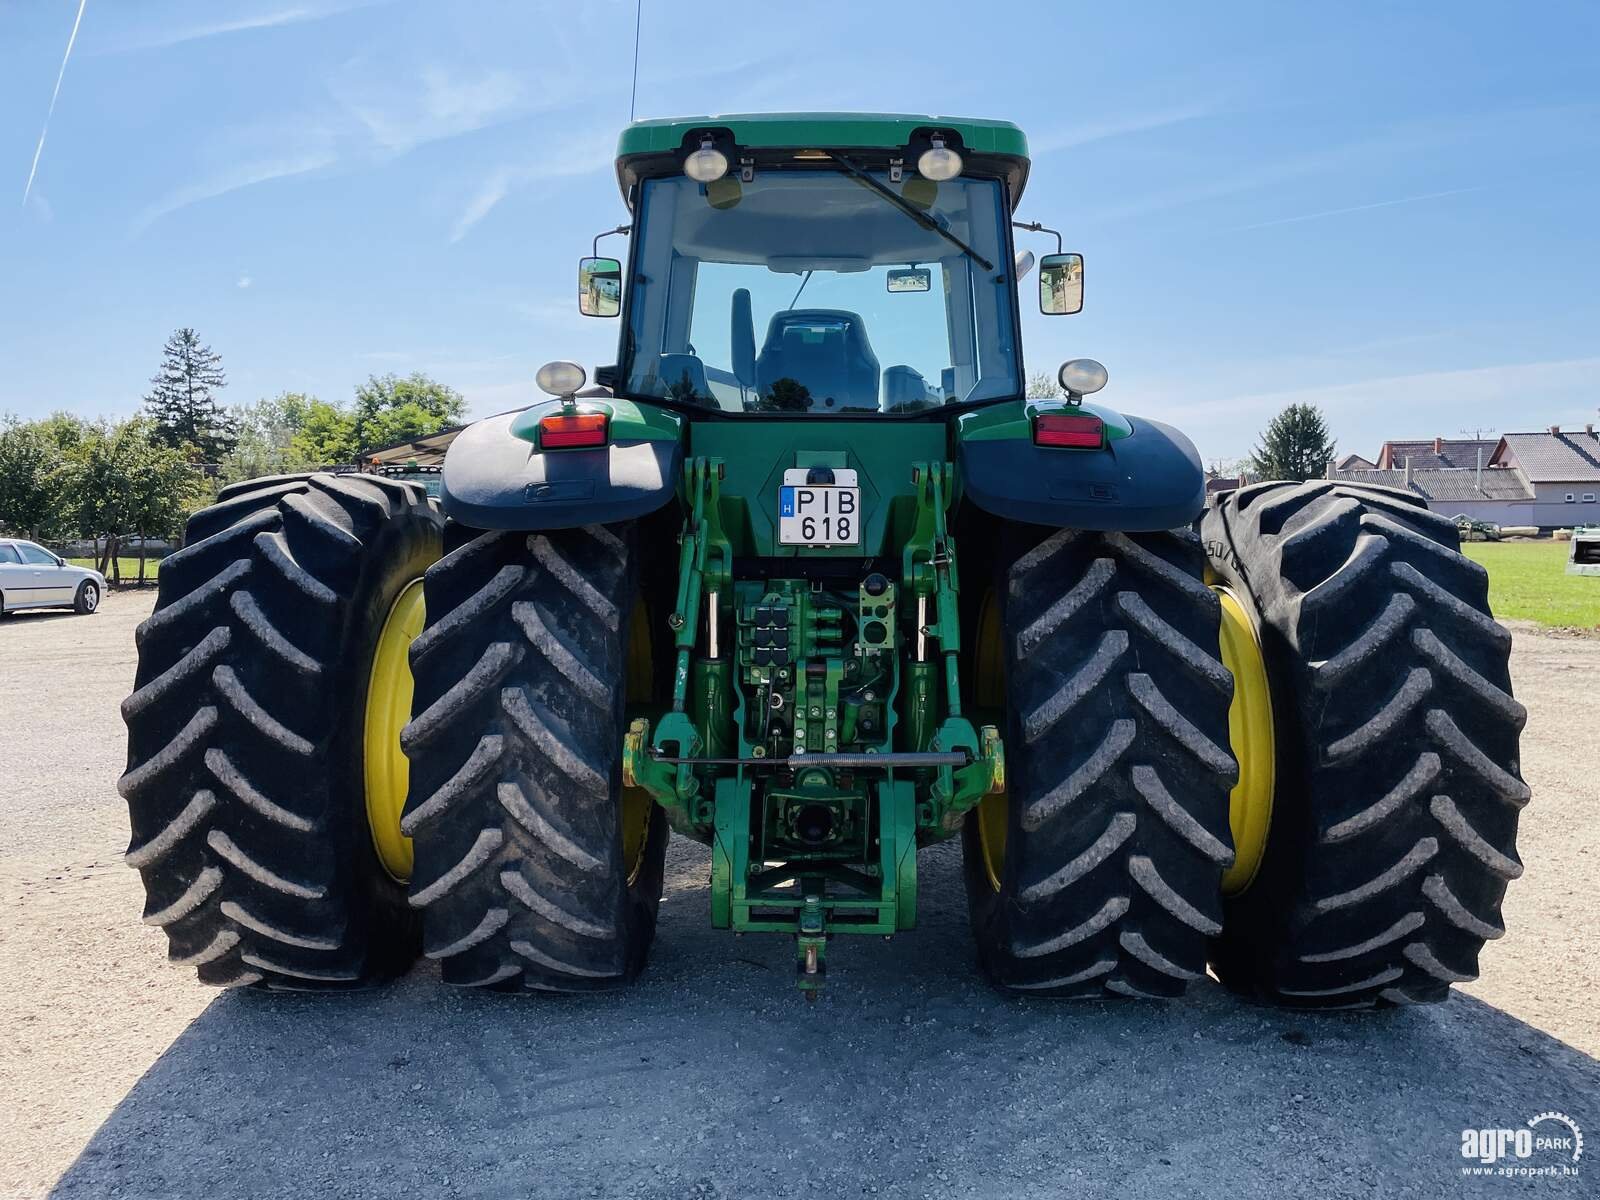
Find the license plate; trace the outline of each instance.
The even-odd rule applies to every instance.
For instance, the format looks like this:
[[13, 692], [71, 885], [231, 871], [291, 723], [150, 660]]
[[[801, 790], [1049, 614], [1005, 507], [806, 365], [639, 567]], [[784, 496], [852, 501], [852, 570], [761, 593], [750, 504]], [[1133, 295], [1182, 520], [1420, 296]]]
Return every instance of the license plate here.
[[[855, 471], [834, 471], [835, 482], [830, 484], [804, 482], [807, 471], [786, 472], [786, 480], [780, 491], [779, 542], [784, 545], [831, 546], [856, 545], [860, 543], [860, 489], [855, 484]], [[798, 480], [791, 483], [789, 475], [799, 476]]]

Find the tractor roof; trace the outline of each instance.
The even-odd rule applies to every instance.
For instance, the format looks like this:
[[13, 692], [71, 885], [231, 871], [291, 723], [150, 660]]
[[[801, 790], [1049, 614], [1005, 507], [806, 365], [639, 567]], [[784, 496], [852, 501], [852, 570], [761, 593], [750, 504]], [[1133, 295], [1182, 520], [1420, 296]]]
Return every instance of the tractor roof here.
[[617, 149], [617, 172], [625, 198], [640, 175], [653, 173], [646, 166], [653, 157], [679, 154], [692, 136], [711, 131], [730, 137], [739, 148], [756, 151], [822, 149], [893, 150], [907, 146], [933, 129], [955, 137], [969, 156], [1010, 160], [1004, 173], [1012, 180], [1013, 204], [1020, 196], [1028, 165], [1027, 138], [1017, 126], [1005, 121], [913, 114], [800, 112], [796, 113], [735, 114], [641, 120], [623, 129]]

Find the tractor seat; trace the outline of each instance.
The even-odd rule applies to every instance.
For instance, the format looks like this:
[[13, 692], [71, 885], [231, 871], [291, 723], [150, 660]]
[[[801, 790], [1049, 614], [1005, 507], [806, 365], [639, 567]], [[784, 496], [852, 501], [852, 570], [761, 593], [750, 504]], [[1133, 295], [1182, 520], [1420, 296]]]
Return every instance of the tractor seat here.
[[800, 309], [782, 311], [773, 316], [755, 366], [757, 389], [766, 396], [777, 380], [789, 378], [804, 386], [812, 397], [813, 409], [877, 409], [880, 367], [865, 334], [863, 318], [846, 310]]

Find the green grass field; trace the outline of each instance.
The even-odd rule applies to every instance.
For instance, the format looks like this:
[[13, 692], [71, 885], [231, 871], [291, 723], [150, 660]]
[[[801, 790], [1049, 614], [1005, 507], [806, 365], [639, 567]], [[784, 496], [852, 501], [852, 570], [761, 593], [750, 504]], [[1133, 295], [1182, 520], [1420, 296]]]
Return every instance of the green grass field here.
[[[138, 577], [139, 565], [137, 557], [118, 557], [118, 568], [123, 584], [134, 583]], [[146, 560], [146, 583], [153, 583], [157, 576], [160, 560], [153, 557]], [[68, 558], [68, 562], [73, 565], [92, 568], [97, 568], [98, 564], [94, 560], [87, 558]], [[107, 569], [107, 578], [111, 579], [111, 571]]]
[[1489, 600], [1496, 618], [1527, 620], [1554, 627], [1600, 628], [1600, 577], [1565, 574], [1569, 550], [1568, 542], [1534, 541], [1497, 543], [1468, 543], [1463, 552], [1489, 570]]

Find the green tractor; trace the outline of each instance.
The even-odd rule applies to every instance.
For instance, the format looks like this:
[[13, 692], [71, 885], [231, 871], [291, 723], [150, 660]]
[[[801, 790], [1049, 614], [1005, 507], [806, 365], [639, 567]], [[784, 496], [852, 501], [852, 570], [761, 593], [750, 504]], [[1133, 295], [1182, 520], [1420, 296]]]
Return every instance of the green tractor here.
[[621, 321], [617, 363], [595, 373], [554, 361], [537, 378], [551, 399], [469, 426], [448, 449], [437, 502], [418, 483], [376, 476], [280, 476], [227, 487], [163, 566], [158, 607], [140, 630], [136, 691], [128, 698], [130, 851], [173, 958], [219, 986], [348, 989], [403, 972], [421, 951], [453, 985], [561, 993], [615, 987], [640, 974], [653, 939], [670, 832], [710, 847], [709, 918], [716, 928], [791, 936], [798, 984], [814, 997], [839, 939], [915, 928], [919, 849], [959, 837], [978, 964], [998, 987], [1027, 995], [1175, 997], [1211, 967], [1231, 989], [1290, 1006], [1337, 1007], [1433, 1001], [1476, 973], [1481, 944], [1499, 934], [1523, 786], [1506, 633], [1488, 614], [1485, 572], [1459, 554], [1456, 526], [1401, 491], [1329, 481], [1255, 484], [1206, 503], [1196, 449], [1177, 429], [1086, 400], [1107, 382], [1097, 362], [1067, 362], [1059, 399], [1025, 399], [1019, 297], [1056, 316], [1082, 307], [1083, 259], [1060, 248], [1034, 262], [1012, 239], [1054, 232], [1015, 218], [1030, 167], [1023, 133], [1005, 122], [882, 115], [794, 114], [637, 122], [623, 131], [617, 161], [629, 255], [580, 263], [580, 310]]

